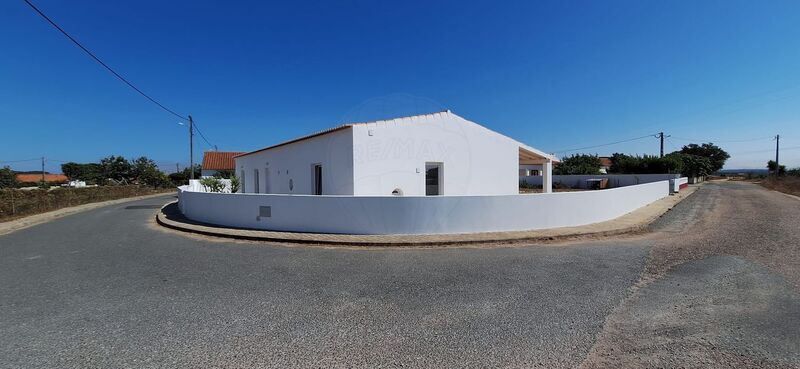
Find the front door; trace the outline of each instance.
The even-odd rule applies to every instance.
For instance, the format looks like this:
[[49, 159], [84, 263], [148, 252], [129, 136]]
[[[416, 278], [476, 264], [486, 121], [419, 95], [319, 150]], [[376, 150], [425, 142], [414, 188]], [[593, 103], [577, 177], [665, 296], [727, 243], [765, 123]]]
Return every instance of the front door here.
[[442, 182], [443, 176], [442, 163], [426, 163], [425, 170], [425, 196], [435, 196], [442, 195]]

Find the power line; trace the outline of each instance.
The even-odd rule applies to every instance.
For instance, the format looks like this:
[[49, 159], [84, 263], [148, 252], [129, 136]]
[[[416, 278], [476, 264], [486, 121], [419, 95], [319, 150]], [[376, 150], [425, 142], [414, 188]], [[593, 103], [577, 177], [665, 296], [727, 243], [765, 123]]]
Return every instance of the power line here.
[[562, 150], [555, 151], [555, 153], [564, 153], [600, 147], [609, 146], [621, 143], [629, 142], [646, 138], [651, 137], [657, 137], [658, 134], [649, 134], [644, 136], [623, 140], [613, 142], [609, 143], [596, 145], [577, 148]]
[[6, 164], [7, 163], [16, 163], [23, 162], [38, 161], [42, 159], [40, 158], [34, 158], [30, 159], [15, 160], [7, 161], [0, 161], [0, 163]]
[[214, 147], [214, 145], [209, 142], [209, 141], [200, 130], [198, 127], [196, 122], [193, 122], [193, 128], [201, 137], [210, 147]]
[[76, 45], [120, 80], [144, 97], [164, 110], [181, 119], [186, 120], [187, 118], [168, 108], [145, 93], [101, 60], [93, 53], [74, 38], [52, 20], [33, 4], [28, 0], [23, 0], [27, 4], [37, 13]]
[[673, 138], [680, 140], [691, 142], [706, 142], [725, 143], [748, 142], [767, 140], [775, 139], [773, 137], [766, 137], [746, 139], [732, 140], [703, 140], [688, 138], [679, 137], [673, 136]]

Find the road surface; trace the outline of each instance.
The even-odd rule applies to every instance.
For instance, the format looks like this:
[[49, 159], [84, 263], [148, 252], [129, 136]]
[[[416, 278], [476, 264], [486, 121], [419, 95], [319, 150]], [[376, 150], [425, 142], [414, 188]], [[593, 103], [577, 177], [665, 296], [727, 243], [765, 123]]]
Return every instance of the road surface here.
[[151, 221], [157, 208], [174, 198], [165, 197], [109, 206], [60, 219], [0, 237], [0, 368], [92, 368], [409, 367], [672, 367], [677, 366], [800, 367], [800, 201], [749, 183], [708, 183], [657, 222], [649, 235], [557, 244], [478, 248], [386, 249], [327, 248], [213, 240], [158, 229]]

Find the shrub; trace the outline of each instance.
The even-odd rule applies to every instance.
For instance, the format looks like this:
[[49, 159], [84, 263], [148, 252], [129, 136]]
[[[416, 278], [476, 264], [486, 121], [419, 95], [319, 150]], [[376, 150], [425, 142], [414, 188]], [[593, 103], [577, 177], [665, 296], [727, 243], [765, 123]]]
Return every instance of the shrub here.
[[224, 191], [225, 187], [224, 183], [218, 178], [212, 177], [205, 177], [200, 180], [200, 184], [209, 192], [215, 192], [219, 193]]

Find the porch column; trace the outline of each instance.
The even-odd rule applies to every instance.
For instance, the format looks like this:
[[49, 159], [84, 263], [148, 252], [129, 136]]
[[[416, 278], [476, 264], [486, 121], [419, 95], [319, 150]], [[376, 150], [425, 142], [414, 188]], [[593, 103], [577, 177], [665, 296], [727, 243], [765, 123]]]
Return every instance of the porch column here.
[[542, 179], [543, 193], [552, 193], [552, 161], [548, 159], [542, 165]]

